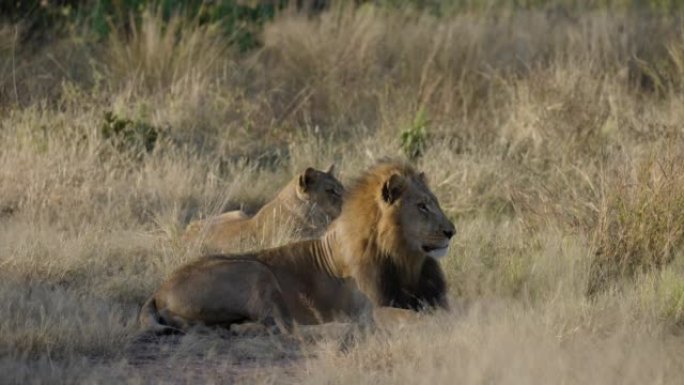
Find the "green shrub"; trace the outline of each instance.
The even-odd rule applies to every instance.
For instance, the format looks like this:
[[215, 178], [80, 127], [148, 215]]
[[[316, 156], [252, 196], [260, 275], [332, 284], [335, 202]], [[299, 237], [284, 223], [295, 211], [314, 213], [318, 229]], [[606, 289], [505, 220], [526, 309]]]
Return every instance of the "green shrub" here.
[[425, 109], [421, 108], [416, 114], [410, 127], [401, 132], [400, 141], [401, 139], [401, 148], [408, 158], [414, 160], [422, 156], [426, 148], [428, 137], [428, 129], [429, 121]]
[[130, 22], [139, 23], [145, 9], [158, 9], [167, 21], [174, 15], [179, 15], [188, 20], [193, 20], [199, 24], [216, 23], [222, 26], [224, 32], [240, 50], [247, 50], [258, 46], [257, 37], [262, 25], [273, 18], [277, 9], [287, 6], [287, 1], [258, 3], [252, 6], [244, 5], [238, 0], [221, 0], [209, 2], [202, 0], [191, 0], [180, 2], [172, 0], [66, 0], [54, 2], [35, 1], [20, 1], [0, 2], [0, 21], [8, 21], [12, 23], [22, 23], [25, 38], [40, 34], [49, 34], [66, 27], [85, 27], [100, 39], [107, 38], [113, 29], [130, 29]]
[[100, 130], [103, 138], [119, 151], [123, 153], [129, 153], [138, 156], [145, 153], [149, 153], [153, 151], [159, 135], [157, 128], [147, 123], [140, 121], [135, 121], [118, 116], [109, 110], [104, 116], [104, 120]]

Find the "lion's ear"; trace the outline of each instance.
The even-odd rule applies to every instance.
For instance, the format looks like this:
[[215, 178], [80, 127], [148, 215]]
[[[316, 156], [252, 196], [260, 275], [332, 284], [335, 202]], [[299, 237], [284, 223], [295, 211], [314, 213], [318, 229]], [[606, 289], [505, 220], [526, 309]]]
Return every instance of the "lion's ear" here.
[[332, 162], [326, 171], [327, 174], [332, 175], [334, 175], [333, 174], [335, 170], [335, 164], [333, 163]]
[[428, 182], [426, 174], [424, 172], [420, 172], [418, 175], [418, 179], [427, 186], [428, 184]]
[[298, 185], [300, 192], [307, 192], [314, 183], [316, 177], [315, 173], [315, 169], [309, 167], [299, 176]]
[[393, 204], [401, 195], [404, 190], [405, 186], [405, 180], [402, 176], [397, 174], [393, 174], [383, 185], [382, 190], [382, 197], [385, 202], [389, 204]]

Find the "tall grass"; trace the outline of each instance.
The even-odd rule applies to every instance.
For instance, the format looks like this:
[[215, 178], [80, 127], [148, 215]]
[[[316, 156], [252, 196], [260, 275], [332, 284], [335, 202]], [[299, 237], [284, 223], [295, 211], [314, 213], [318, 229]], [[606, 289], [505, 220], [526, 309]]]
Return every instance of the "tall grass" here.
[[[682, 373], [681, 329], [684, 318], [684, 171], [682, 69], [684, 37], [677, 15], [642, 13], [629, 7], [604, 10], [473, 9], [440, 15], [412, 8], [338, 5], [316, 16], [284, 12], [264, 27], [259, 50], [239, 52], [215, 25], [177, 16], [167, 19], [151, 9], [104, 40], [92, 40], [76, 31], [45, 42], [16, 39], [22, 28], [5, 23], [0, 30], [0, 300], [0, 369], [11, 382], [266, 382], [483, 383], [678, 383]], [[172, 269], [197, 256], [197, 248], [180, 241], [181, 230], [192, 219], [242, 207], [251, 212], [269, 199], [297, 170], [336, 162], [347, 182], [380, 156], [404, 156], [402, 134], [421, 125], [421, 154], [416, 161], [459, 231], [444, 263], [454, 310], [397, 330], [367, 335], [347, 330], [341, 334], [313, 328], [314, 335], [238, 337], [213, 332], [142, 345], [136, 342], [136, 309]], [[152, 127], [158, 134], [153, 148], [142, 150], [129, 139], [116, 142], [102, 131], [113, 120], [135, 127]]]

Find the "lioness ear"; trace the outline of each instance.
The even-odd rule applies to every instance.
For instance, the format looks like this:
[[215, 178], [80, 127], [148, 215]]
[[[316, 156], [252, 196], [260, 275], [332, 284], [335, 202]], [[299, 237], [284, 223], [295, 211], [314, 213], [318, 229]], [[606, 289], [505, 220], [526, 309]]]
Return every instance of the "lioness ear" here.
[[303, 192], [307, 192], [315, 180], [315, 169], [308, 167], [299, 177], [298, 185], [299, 189]]
[[326, 171], [327, 174], [332, 175], [334, 175], [333, 174], [335, 170], [335, 164], [333, 163], [332, 162]]
[[401, 195], [403, 191], [405, 186], [405, 181], [403, 176], [397, 174], [393, 174], [383, 185], [382, 190], [382, 196], [383, 200], [389, 204], [394, 203]]

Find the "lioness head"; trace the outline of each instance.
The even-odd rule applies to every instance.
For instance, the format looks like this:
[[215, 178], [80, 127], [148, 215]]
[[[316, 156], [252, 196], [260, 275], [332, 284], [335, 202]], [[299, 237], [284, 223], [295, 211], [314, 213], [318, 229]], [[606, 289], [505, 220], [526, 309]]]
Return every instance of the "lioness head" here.
[[427, 185], [425, 173], [410, 173], [406, 174], [397, 172], [389, 175], [383, 184], [379, 193], [380, 218], [378, 226], [379, 233], [384, 235], [380, 238], [393, 243], [401, 243], [392, 245], [390, 249], [402, 247], [411, 254], [418, 255], [422, 254], [437, 259], [444, 257], [447, 253], [451, 238], [456, 234], [455, 226], [444, 214], [436, 198]]
[[310, 214], [322, 218], [313, 218], [318, 222], [328, 222], [340, 215], [343, 200], [344, 186], [334, 177], [334, 165], [331, 165], [326, 171], [322, 171], [309, 167], [297, 177], [296, 192], [298, 199], [306, 203], [310, 208]]

